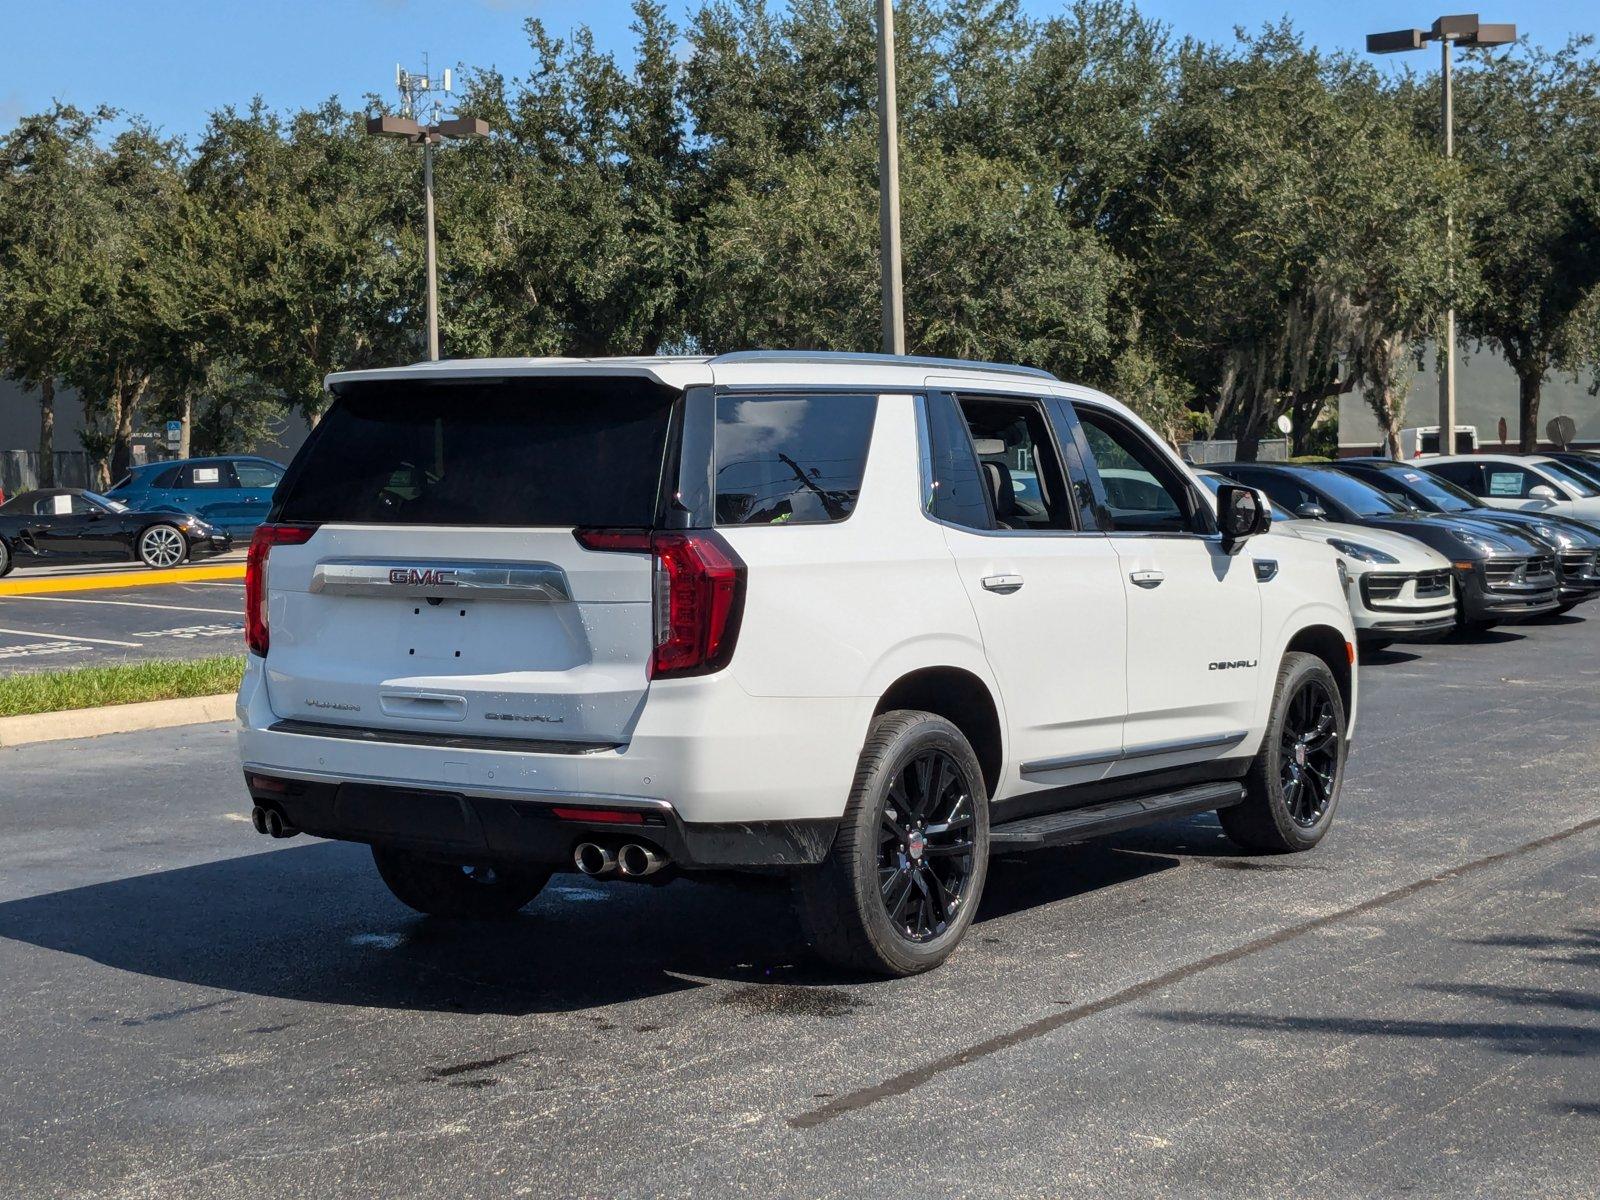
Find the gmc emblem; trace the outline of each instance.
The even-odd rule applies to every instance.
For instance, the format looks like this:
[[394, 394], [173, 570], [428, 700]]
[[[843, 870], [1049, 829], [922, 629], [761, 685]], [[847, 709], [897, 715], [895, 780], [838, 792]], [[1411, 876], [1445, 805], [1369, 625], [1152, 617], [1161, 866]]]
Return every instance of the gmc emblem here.
[[456, 570], [448, 568], [429, 568], [420, 570], [413, 568], [391, 568], [388, 573], [388, 582], [393, 585], [416, 586], [456, 586]]

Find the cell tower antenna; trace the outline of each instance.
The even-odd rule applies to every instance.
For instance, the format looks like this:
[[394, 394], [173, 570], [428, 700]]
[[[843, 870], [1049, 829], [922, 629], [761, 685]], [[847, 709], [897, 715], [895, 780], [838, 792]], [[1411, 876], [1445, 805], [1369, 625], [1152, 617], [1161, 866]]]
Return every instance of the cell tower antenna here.
[[430, 70], [429, 56], [425, 51], [422, 55], [422, 68], [420, 72], [412, 72], [397, 64], [395, 81], [399, 96], [399, 115], [426, 124], [437, 123], [442, 113], [444, 105], [443, 96], [452, 91], [451, 69], [446, 68], [438, 78]]

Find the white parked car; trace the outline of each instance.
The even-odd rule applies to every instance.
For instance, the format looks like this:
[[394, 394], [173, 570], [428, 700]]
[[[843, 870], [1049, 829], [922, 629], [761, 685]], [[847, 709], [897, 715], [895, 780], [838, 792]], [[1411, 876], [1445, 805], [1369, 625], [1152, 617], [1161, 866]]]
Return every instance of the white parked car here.
[[[1260, 492], [1226, 486], [1216, 510], [1176, 457], [1116, 400], [1029, 369], [914, 358], [751, 352], [708, 358], [450, 361], [330, 376], [333, 403], [291, 466], [250, 549], [247, 583], [248, 665], [238, 700], [239, 745], [257, 829], [370, 842], [382, 878], [412, 908], [452, 916], [503, 916], [526, 904], [556, 870], [624, 880], [737, 868], [792, 874], [809, 935], [823, 954], [854, 967], [904, 975], [942, 962], [972, 921], [991, 853], [1075, 841], [1147, 821], [1216, 809], [1235, 841], [1261, 851], [1307, 850], [1324, 836], [1335, 810], [1356, 700], [1354, 631], [1332, 549], [1271, 532]], [[1108, 487], [1113, 468], [1144, 486]]]
[[1491, 506], [1500, 508], [1542, 510], [1591, 522], [1600, 521], [1600, 485], [1566, 465], [1549, 457], [1484, 454], [1425, 458], [1415, 464], [1461, 487]]
[[[1286, 518], [1274, 511], [1273, 529], [1328, 544], [1338, 555], [1346, 582], [1345, 592], [1360, 643], [1374, 651], [1396, 641], [1425, 641], [1441, 636], [1455, 629], [1457, 602], [1451, 561], [1414, 538], [1379, 529], [1319, 519]], [[1200, 470], [1195, 473], [1213, 493], [1229, 480], [1216, 472]]]

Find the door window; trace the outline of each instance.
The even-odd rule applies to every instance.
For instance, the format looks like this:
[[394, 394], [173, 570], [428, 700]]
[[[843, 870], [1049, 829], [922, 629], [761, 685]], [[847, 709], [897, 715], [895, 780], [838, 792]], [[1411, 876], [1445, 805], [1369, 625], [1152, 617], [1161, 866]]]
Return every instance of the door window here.
[[932, 492], [927, 501], [929, 514], [938, 520], [971, 529], [988, 530], [994, 528], [983, 470], [978, 460], [966, 422], [952, 395], [936, 392], [927, 397]]
[[236, 461], [232, 464], [239, 486], [245, 488], [275, 488], [283, 473], [281, 469], [271, 464], [251, 461]]
[[236, 486], [233, 481], [231, 468], [225, 463], [196, 463], [183, 469], [181, 488], [200, 490], [230, 488]]
[[1045, 414], [1038, 401], [969, 397], [958, 398], [958, 404], [982, 477], [988, 528], [1025, 531], [1072, 530], [1077, 528]]
[[1193, 492], [1160, 450], [1132, 427], [1109, 414], [1088, 406], [1074, 405], [1088, 453], [1100, 481], [1104, 502], [1096, 507], [1096, 519], [1107, 532], [1199, 533], [1200, 529]]
[[152, 489], [165, 490], [177, 488], [181, 469], [177, 467], [172, 467], [160, 473], [151, 485]]
[[1484, 466], [1486, 493], [1490, 498], [1527, 498], [1531, 496], [1532, 487], [1545, 482], [1531, 472], [1513, 464], [1491, 463]]
[[1425, 469], [1465, 489], [1470, 493], [1480, 497], [1486, 495], [1480, 465], [1470, 462], [1455, 462], [1430, 465]]

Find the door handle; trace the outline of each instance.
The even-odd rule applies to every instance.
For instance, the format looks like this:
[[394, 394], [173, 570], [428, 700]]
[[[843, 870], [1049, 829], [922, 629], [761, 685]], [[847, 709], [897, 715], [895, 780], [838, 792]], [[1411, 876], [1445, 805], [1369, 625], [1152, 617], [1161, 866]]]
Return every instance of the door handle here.
[[1024, 584], [1023, 576], [1012, 574], [986, 576], [982, 580], [982, 586], [987, 590], [1001, 594], [1009, 594], [1018, 591]]
[[1159, 586], [1164, 580], [1164, 573], [1158, 570], [1140, 570], [1130, 573], [1130, 579], [1136, 586], [1146, 589], [1152, 589]]

